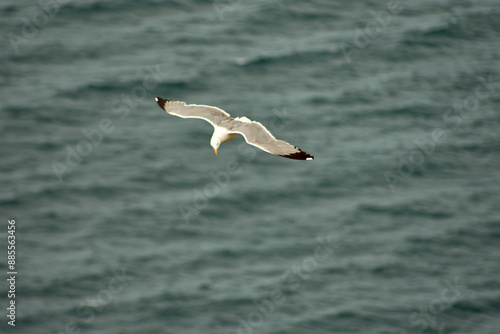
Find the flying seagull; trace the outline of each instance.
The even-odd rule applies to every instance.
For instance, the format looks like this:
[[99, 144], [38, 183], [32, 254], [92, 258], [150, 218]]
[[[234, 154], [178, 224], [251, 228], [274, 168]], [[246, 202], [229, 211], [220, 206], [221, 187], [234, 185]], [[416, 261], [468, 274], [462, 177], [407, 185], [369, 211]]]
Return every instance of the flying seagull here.
[[278, 140], [259, 122], [252, 121], [246, 117], [239, 117], [233, 118], [225, 111], [216, 107], [210, 106], [191, 104], [188, 105], [184, 102], [165, 99], [156, 96], [157, 104], [168, 113], [183, 118], [197, 118], [202, 119], [210, 123], [214, 128], [214, 132], [211, 139], [210, 144], [214, 149], [216, 156], [220, 144], [231, 140], [240, 134], [244, 137], [247, 143], [269, 153], [292, 159], [301, 160], [314, 160], [313, 156], [282, 140]]

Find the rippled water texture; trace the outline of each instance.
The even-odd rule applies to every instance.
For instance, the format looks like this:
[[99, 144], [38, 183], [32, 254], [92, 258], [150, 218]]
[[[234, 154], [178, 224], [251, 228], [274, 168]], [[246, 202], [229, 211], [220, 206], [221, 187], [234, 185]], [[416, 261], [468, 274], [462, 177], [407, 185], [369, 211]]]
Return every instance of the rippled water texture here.
[[[2, 46], [0, 52], [1, 169], [2, 254], [6, 253], [7, 219], [16, 219], [17, 245], [16, 328], [7, 325], [6, 255], [1, 262], [1, 333], [301, 333], [497, 333], [500, 326], [500, 174], [500, 10], [499, 1], [330, 1], [249, 1], [245, 0], [203, 1], [4, 1], [0, 5]], [[156, 106], [155, 96], [194, 103], [218, 106], [233, 115], [260, 121], [279, 137], [315, 156], [315, 161], [296, 161], [273, 156], [245, 144], [241, 137], [222, 145], [216, 157], [209, 143], [213, 128], [201, 120], [184, 120], [167, 114]]]

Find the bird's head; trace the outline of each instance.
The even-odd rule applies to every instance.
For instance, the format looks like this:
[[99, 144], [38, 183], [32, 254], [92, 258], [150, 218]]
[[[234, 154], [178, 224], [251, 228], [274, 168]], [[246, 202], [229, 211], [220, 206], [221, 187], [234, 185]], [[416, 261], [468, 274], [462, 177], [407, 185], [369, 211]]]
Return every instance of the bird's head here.
[[220, 141], [214, 138], [212, 138], [210, 144], [213, 148], [214, 150], [216, 155], [217, 155], [218, 149], [221, 143], [220, 142]]

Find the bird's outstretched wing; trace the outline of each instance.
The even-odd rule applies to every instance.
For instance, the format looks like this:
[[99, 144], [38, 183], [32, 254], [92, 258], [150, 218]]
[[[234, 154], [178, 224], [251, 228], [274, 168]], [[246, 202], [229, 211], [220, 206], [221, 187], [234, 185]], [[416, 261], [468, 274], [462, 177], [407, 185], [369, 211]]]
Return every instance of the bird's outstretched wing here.
[[159, 98], [161, 97], [156, 97], [157, 104], [168, 113], [184, 118], [196, 118], [203, 119], [208, 122], [215, 126], [226, 120], [232, 119], [228, 113], [223, 110], [216, 107], [210, 106], [191, 104], [188, 105], [184, 102], [165, 99]]
[[272, 154], [281, 156], [292, 159], [301, 160], [314, 160], [313, 156], [290, 144], [282, 140], [277, 140], [261, 123], [249, 120], [241, 121], [237, 118], [231, 122], [230, 132], [241, 134], [245, 139], [247, 143], [267, 152]]

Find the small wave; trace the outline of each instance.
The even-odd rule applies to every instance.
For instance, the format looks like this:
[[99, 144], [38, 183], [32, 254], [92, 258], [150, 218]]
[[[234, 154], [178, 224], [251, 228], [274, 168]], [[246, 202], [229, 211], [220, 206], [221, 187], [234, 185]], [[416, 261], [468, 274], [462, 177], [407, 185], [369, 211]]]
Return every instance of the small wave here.
[[13, 15], [17, 12], [19, 11], [20, 7], [16, 5], [12, 4], [7, 4], [5, 5], [0, 5], [0, 13], [2, 14], [9, 15]]
[[443, 208], [435, 207], [428, 205], [416, 205], [407, 203], [407, 204], [390, 205], [388, 206], [368, 204], [362, 204], [358, 206], [357, 211], [372, 214], [384, 214], [394, 216], [422, 217], [427, 217], [437, 219], [441, 219], [450, 218], [454, 216], [454, 212], [450, 210], [444, 210]]
[[401, 43], [407, 46], [441, 47], [444, 43], [448, 44], [455, 40], [456, 41], [470, 40], [475, 41], [493, 36], [500, 27], [497, 18], [498, 14], [490, 12], [485, 13], [472, 12], [457, 16], [453, 16], [443, 20], [435, 25], [419, 29], [412, 29], [404, 33]]
[[330, 57], [333, 55], [340, 55], [341, 51], [337, 48], [333, 47], [325, 47], [321, 48], [303, 50], [290, 49], [277, 52], [260, 54], [249, 57], [236, 59], [236, 64], [240, 66], [259, 66], [277, 64], [281, 63], [288, 64], [298, 63], [303, 64], [304, 62], [309, 63], [319, 61], [325, 57]]
[[[124, 94], [130, 94], [133, 88], [143, 86], [143, 78], [135, 78], [137, 79], [125, 80], [116, 79], [114, 80], [105, 80], [97, 82], [89, 82], [82, 85], [59, 91], [56, 95], [56, 97], [63, 97], [67, 98], [76, 96], [80, 97], [96, 93], [103, 94], [115, 94], [119, 95]], [[169, 81], [161, 82], [156, 87], [157, 90], [166, 91], [173, 96], [187, 90], [194, 90], [198, 88], [194, 79], [181, 79]]]
[[500, 308], [500, 298], [493, 296], [489, 298], [488, 297], [473, 299], [463, 300], [459, 301], [452, 306], [451, 311], [465, 312], [469, 313], [486, 314], [493, 312], [497, 312]]

